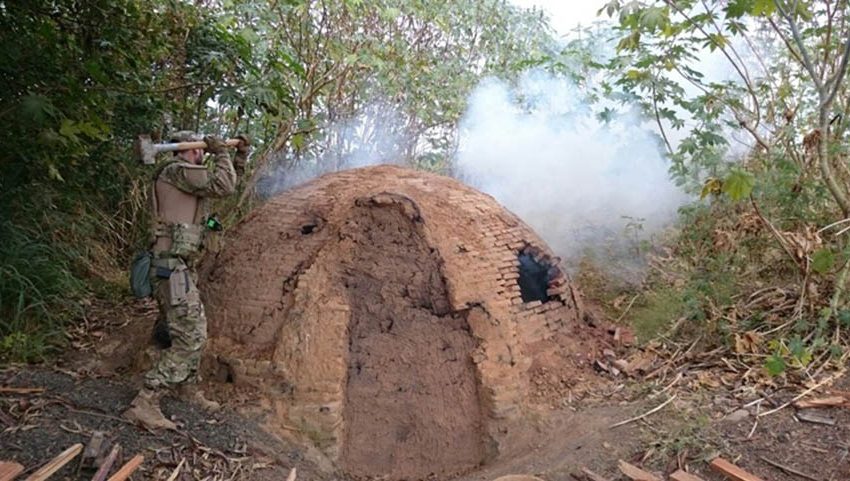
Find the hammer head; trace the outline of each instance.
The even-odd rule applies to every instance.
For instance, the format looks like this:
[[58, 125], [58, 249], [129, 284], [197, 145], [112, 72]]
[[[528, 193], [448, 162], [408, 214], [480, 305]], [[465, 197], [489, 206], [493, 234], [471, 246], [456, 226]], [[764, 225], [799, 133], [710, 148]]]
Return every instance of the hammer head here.
[[149, 135], [141, 135], [135, 140], [134, 147], [135, 154], [139, 161], [146, 165], [151, 165], [155, 164], [155, 156], [157, 151]]

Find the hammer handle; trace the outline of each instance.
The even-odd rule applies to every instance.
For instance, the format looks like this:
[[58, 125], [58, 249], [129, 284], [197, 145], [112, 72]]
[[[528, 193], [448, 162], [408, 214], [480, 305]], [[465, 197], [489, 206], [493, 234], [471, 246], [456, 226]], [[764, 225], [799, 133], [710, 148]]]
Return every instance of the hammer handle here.
[[[155, 147], [158, 152], [165, 152], [182, 151], [196, 149], [206, 149], [207, 145], [204, 141], [194, 141], [192, 142], [169, 143], [163, 144], [156, 144]], [[236, 147], [242, 141], [239, 139], [229, 139], [224, 142], [227, 147]]]

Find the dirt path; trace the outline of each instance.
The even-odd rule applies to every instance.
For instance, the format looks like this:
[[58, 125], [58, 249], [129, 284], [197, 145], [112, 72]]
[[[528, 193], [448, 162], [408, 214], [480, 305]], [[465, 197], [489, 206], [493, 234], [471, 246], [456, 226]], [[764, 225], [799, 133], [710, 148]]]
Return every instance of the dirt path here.
[[[181, 433], [165, 432], [151, 433], [120, 419], [120, 413], [127, 408], [136, 391], [131, 386], [108, 379], [77, 378], [68, 373], [46, 368], [12, 367], [0, 372], [0, 385], [44, 389], [40, 392], [26, 394], [4, 393], [0, 396], [0, 409], [5, 429], [0, 437], [0, 459], [16, 461], [33, 470], [75, 443], [88, 443], [93, 431], [104, 431], [111, 440], [120, 444], [126, 459], [136, 454], [144, 454], [145, 461], [140, 471], [145, 479], [164, 479], [184, 457], [197, 474], [215, 479], [278, 480], [287, 475], [289, 467], [297, 465], [307, 479], [328, 479], [304, 459], [304, 450], [264, 433], [255, 423], [228, 410], [213, 415], [195, 405], [173, 398], [164, 398], [163, 412], [181, 425]], [[92, 472], [75, 473], [76, 463], [70, 463], [52, 479], [91, 480]]]

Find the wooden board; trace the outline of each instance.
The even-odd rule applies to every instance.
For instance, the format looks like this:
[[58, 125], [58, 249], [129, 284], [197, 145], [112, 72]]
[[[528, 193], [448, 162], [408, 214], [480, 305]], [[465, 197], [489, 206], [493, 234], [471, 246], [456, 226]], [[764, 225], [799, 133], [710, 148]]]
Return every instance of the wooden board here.
[[124, 481], [141, 465], [144, 460], [144, 456], [140, 455], [137, 455], [118, 470], [115, 474], [108, 479], [108, 481]]
[[79, 454], [83, 449], [83, 445], [79, 443], [67, 449], [27, 478], [26, 481], [41, 481], [45, 480], [50, 476], [62, 468], [66, 464]]
[[624, 475], [634, 481], [662, 481], [661, 479], [654, 475], [622, 460], [619, 460], [619, 468]]
[[764, 481], [760, 478], [752, 474], [747, 472], [722, 458], [718, 457], [711, 461], [710, 466], [713, 470], [722, 474], [736, 481]]
[[0, 462], [0, 481], [10, 481], [14, 479], [17, 475], [24, 471], [24, 466], [18, 463], [12, 462]]
[[670, 481], [703, 481], [702, 479], [696, 476], [686, 472], [680, 469], [670, 475]]

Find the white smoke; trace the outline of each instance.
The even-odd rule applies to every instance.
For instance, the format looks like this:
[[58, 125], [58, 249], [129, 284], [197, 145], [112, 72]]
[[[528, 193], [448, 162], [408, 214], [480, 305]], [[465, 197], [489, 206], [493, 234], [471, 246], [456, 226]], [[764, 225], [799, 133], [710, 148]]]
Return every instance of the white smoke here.
[[316, 130], [313, 138], [303, 141], [307, 144], [296, 159], [292, 157], [297, 150], [292, 140], [275, 158], [270, 159], [270, 166], [258, 183], [259, 196], [266, 198], [330, 172], [373, 165], [399, 163], [403, 158], [403, 152], [410, 141], [405, 131], [403, 117], [393, 104], [380, 100], [374, 100], [356, 111], [353, 115], [344, 116]]
[[659, 142], [642, 119], [635, 114], [621, 115], [604, 124], [590, 110], [581, 92], [567, 79], [556, 78], [544, 72], [527, 72], [513, 87], [494, 78], [482, 82], [472, 95], [462, 124], [457, 166], [460, 178], [494, 197], [533, 227], [568, 264], [585, 254], [610, 255], [632, 267], [640, 263], [639, 244], [675, 220], [678, 208], [688, 200], [687, 196], [671, 182]]

